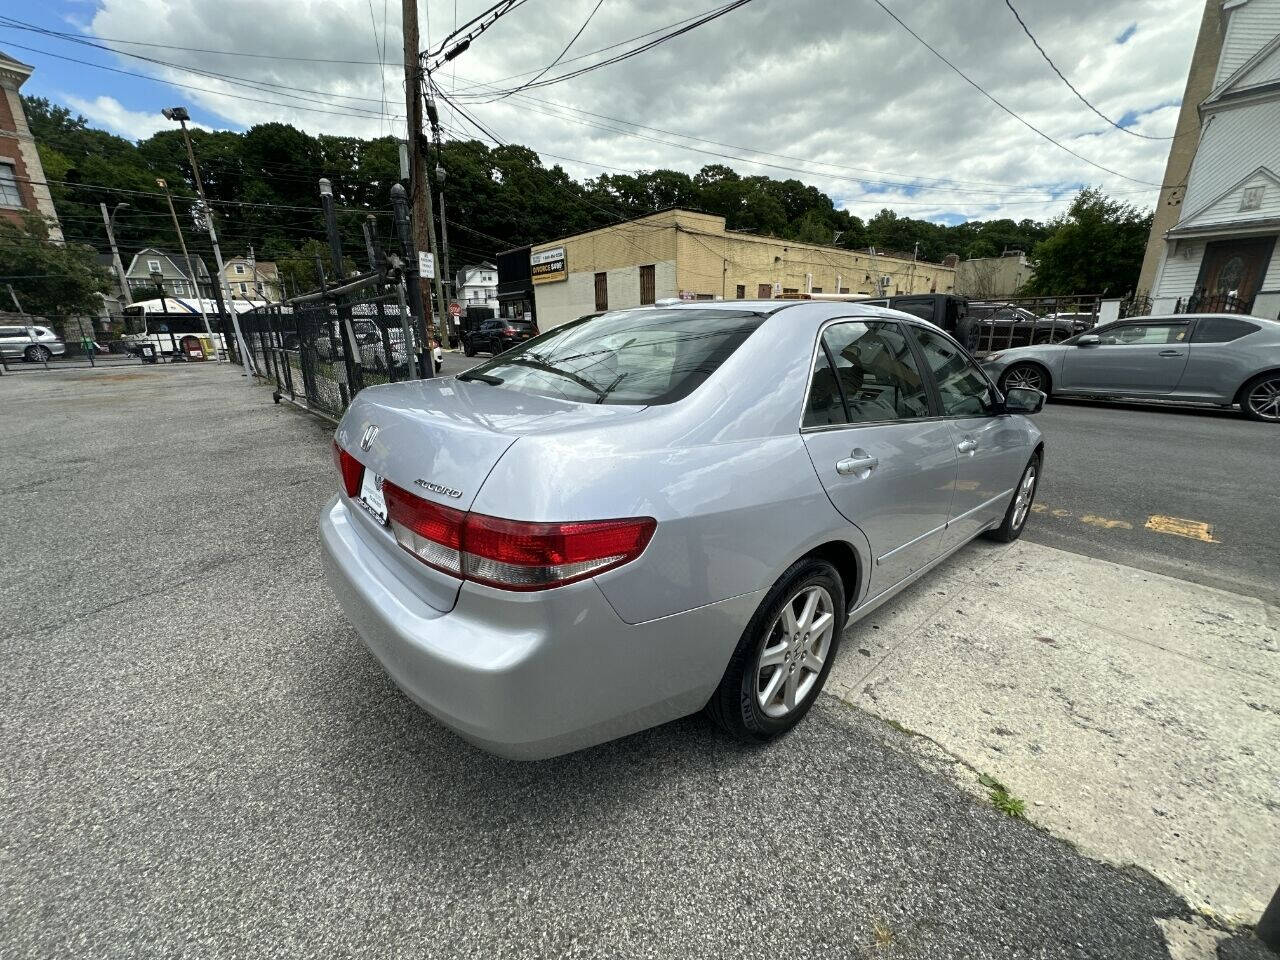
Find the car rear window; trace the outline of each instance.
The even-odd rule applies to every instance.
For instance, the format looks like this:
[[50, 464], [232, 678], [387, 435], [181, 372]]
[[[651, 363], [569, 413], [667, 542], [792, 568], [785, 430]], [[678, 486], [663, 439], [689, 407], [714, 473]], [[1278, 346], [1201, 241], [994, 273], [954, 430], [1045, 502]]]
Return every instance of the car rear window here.
[[710, 376], [766, 318], [767, 314], [751, 311], [649, 308], [613, 312], [568, 323], [540, 335], [461, 375], [462, 379], [479, 379], [507, 389], [583, 402], [654, 405], [674, 402], [688, 395]]
[[1197, 319], [1191, 342], [1211, 343], [1229, 342], [1248, 335], [1260, 329], [1258, 325], [1244, 320], [1227, 317], [1209, 317]]

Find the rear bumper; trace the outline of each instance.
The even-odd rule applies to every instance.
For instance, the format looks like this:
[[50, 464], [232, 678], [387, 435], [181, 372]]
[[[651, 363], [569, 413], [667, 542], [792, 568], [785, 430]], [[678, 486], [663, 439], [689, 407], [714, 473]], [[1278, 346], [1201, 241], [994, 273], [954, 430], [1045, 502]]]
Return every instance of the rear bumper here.
[[321, 531], [327, 576], [345, 614], [395, 683], [435, 718], [481, 748], [514, 759], [539, 759], [577, 750], [700, 710], [718, 684], [729, 657], [764, 592], [745, 595], [642, 624], [629, 625], [619, 618], [595, 583], [590, 580], [539, 593], [512, 593], [465, 582], [453, 609], [444, 614], [424, 602], [360, 538], [345, 504], [337, 497], [322, 514]]

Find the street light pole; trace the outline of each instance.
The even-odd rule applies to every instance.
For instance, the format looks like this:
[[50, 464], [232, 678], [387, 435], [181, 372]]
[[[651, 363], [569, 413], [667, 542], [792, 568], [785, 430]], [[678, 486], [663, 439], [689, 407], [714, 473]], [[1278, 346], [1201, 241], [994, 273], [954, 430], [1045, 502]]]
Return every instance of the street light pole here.
[[132, 304], [132, 297], [128, 285], [114, 233], [114, 217], [121, 209], [130, 207], [129, 203], [125, 202], [117, 203], [109, 215], [104, 201], [100, 206], [113, 259], [114, 267], [126, 305]]
[[[205, 331], [214, 349], [215, 358], [220, 360], [213, 335], [204, 305], [204, 301], [199, 288], [199, 282], [190, 257], [167, 183], [164, 179], [157, 178], [156, 183], [164, 192], [183, 256], [187, 266], [189, 276], [191, 277]], [[164, 306], [162, 294], [162, 310]]]
[[[162, 113], [166, 118], [180, 123], [185, 146], [203, 211], [208, 232], [215, 258], [218, 275], [214, 290], [220, 313], [224, 318], [230, 315], [235, 338], [247, 380], [251, 385], [253, 373], [245, 343], [231, 297], [229, 287], [224, 288], [226, 284], [225, 269], [217, 237], [212, 208], [208, 203], [186, 123], [190, 116], [183, 106], [162, 109]], [[199, 294], [198, 278], [195, 285]]]

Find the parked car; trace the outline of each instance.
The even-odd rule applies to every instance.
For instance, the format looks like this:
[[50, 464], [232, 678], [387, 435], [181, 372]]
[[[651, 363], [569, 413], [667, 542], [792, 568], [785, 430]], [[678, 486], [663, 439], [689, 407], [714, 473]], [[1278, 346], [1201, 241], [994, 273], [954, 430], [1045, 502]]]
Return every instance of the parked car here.
[[1087, 329], [1088, 323], [1078, 314], [1056, 314], [1040, 317], [1028, 309], [1009, 303], [971, 302], [968, 307], [969, 315], [975, 326], [976, 352], [988, 352], [994, 350], [1033, 344], [1059, 342]]
[[53, 331], [43, 325], [25, 326], [0, 326], [0, 354], [5, 358], [19, 358], [29, 362], [45, 362], [53, 356], [63, 355], [66, 349], [65, 344]]
[[487, 352], [496, 355], [535, 336], [537, 332], [532, 322], [496, 318], [482, 321], [479, 326], [469, 331], [465, 330], [460, 334], [462, 341], [465, 355], [469, 357], [474, 356], [479, 352]]
[[847, 621], [863, 617], [980, 533], [1011, 541], [1023, 531], [1040, 477], [1041, 433], [1023, 415], [1041, 407], [1043, 394], [1016, 388], [1002, 396], [965, 351], [942, 330], [901, 313], [850, 303], [731, 301], [624, 310], [562, 325], [454, 378], [371, 387], [357, 394], [334, 434], [340, 492], [322, 513], [321, 528], [327, 576], [347, 616], [398, 686], [444, 724], [486, 749], [511, 757], [542, 758], [587, 746], [702, 709], [736, 738], [758, 742], [780, 735], [805, 715], [825, 682]]
[[1034, 346], [999, 351], [984, 358], [982, 367], [1005, 389], [1020, 387], [1040, 390], [1052, 396], [1071, 395], [1206, 402], [1226, 407], [1238, 404], [1243, 414], [1257, 420], [1280, 423], [1280, 323], [1248, 315], [1180, 315], [1130, 318], [1095, 328], [1058, 344]]

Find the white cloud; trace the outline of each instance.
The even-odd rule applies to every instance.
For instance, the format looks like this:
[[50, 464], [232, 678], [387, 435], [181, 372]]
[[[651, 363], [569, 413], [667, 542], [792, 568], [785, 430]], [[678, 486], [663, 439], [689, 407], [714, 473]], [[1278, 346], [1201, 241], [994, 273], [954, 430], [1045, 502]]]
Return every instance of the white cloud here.
[[[64, 103], [74, 111], [82, 114], [95, 125], [134, 141], [146, 138], [160, 130], [173, 128], [173, 124], [162, 117], [158, 111], [135, 111], [127, 108], [113, 97], [102, 95], [90, 100], [75, 95], [65, 94], [60, 97]], [[209, 129], [202, 124], [189, 124], [195, 127]]]
[[[521, 97], [466, 108], [504, 139], [577, 161], [561, 163], [574, 177], [597, 176], [604, 167], [698, 169], [706, 163], [725, 162], [741, 173], [796, 176], [864, 217], [890, 205], [903, 215], [1043, 218], [1062, 211], [1079, 183], [1095, 184], [1140, 206], [1152, 203], [1156, 190], [1091, 167], [1044, 140], [976, 92], [872, 4], [833, 4], [824, 0], [759, 0], [713, 23], [624, 63]], [[193, 67], [274, 84], [273, 93], [131, 61], [130, 69], [161, 70], [165, 79], [208, 89], [179, 96], [239, 127], [273, 119], [315, 132], [368, 135], [403, 131], [403, 120], [380, 120], [382, 90], [378, 65], [281, 59], [289, 56], [372, 62], [382, 41], [380, 3], [373, 26], [367, 6], [277, 0], [265, 15], [259, 0], [104, 0], [91, 26], [96, 35], [267, 54], [259, 58], [123, 47]], [[1020, 0], [1020, 13], [1067, 77], [1109, 117], [1137, 116], [1133, 130], [1155, 136], [1172, 133], [1202, 6], [1193, 0], [1078, 1]], [[921, 35], [1012, 110], [1079, 154], [1138, 180], [1160, 182], [1170, 141], [1138, 139], [1104, 124], [1053, 75], [1001, 2], [885, 1]], [[557, 4], [528, 4], [501, 20], [437, 77], [444, 88], [480, 93], [473, 81], [495, 81], [549, 64], [594, 5], [590, 0], [565, 0]], [[606, 0], [568, 57], [692, 15], [680, 0]], [[404, 115], [398, 3], [389, 6], [385, 92], [392, 115]], [[95, 120], [142, 136], [163, 124], [99, 96]], [[814, 162], [769, 157], [647, 130], [626, 132], [617, 119]], [[452, 21], [453, 3], [433, 0], [420, 18], [435, 41]], [[563, 119], [568, 112], [545, 101], [556, 101], [614, 119]], [[460, 0], [458, 18], [463, 22], [489, 4], [483, 0]], [[446, 123], [473, 136], [473, 128], [444, 110]], [[258, 31], [226, 30], [228, 24], [257, 24]], [[735, 155], [741, 159], [722, 159], [696, 150]]]

